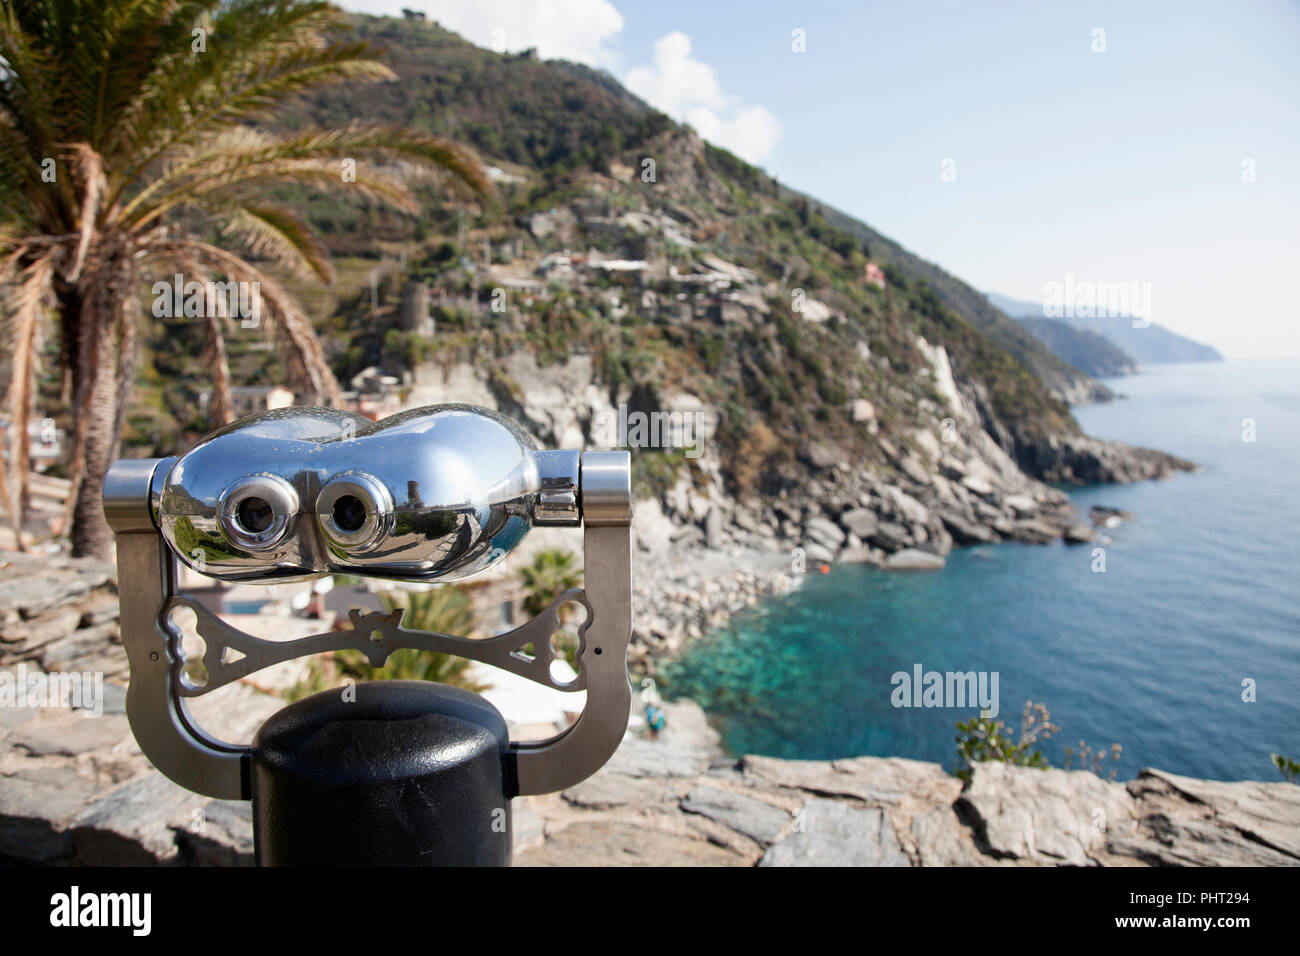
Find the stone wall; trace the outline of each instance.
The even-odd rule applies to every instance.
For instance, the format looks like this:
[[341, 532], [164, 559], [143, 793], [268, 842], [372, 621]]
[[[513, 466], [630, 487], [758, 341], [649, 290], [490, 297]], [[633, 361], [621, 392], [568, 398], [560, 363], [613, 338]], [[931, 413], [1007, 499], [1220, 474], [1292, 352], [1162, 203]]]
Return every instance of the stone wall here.
[[41, 555], [5, 552], [0, 557], [0, 668], [27, 661], [47, 670], [103, 671], [107, 679], [125, 682], [128, 662], [120, 642], [114, 565], [102, 562]]

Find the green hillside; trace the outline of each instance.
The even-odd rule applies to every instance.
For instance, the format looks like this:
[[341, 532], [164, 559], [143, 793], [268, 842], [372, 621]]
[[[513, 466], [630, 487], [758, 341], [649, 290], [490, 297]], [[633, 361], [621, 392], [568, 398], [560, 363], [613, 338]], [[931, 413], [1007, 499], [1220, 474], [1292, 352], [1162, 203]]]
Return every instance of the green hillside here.
[[1108, 400], [1114, 397], [1108, 388], [1093, 381], [1079, 369], [1062, 360], [1012, 318], [989, 302], [987, 297], [934, 264], [922, 259], [863, 223], [835, 210], [827, 210], [826, 215], [831, 223], [869, 244], [878, 260], [894, 264], [905, 273], [925, 281], [936, 290], [945, 306], [955, 311], [1027, 367], [1055, 395], [1073, 404]]
[[[493, 357], [527, 348], [548, 364], [579, 350], [595, 354], [603, 385], [649, 407], [668, 391], [689, 391], [723, 411], [721, 439], [727, 480], [737, 492], [773, 491], [803, 479], [809, 446], [828, 444], [859, 460], [883, 460], [878, 436], [906, 449], [918, 428], [933, 429], [944, 405], [917, 336], [946, 349], [957, 385], [991, 435], [1032, 472], [1052, 437], [1079, 431], [1060, 395], [1093, 387], [974, 290], [855, 220], [783, 188], [772, 178], [646, 106], [607, 75], [574, 64], [485, 51], [430, 23], [358, 16], [354, 33], [378, 47], [400, 78], [395, 83], [337, 88], [305, 98], [282, 121], [286, 128], [364, 120], [398, 122], [449, 135], [473, 146], [497, 170], [498, 195], [481, 206], [449, 194], [436, 182], [421, 186], [428, 210], [418, 218], [382, 213], [351, 201], [342, 185], [336, 194], [280, 197], [299, 205], [344, 267], [333, 291], [302, 286], [341, 379], [375, 363], [397, 371], [419, 361], [493, 363]], [[136, 444], [167, 443], [177, 427], [193, 438], [202, 369], [184, 368], [174, 349], [158, 361], [147, 407], [132, 417]], [[437, 306], [438, 333], [425, 337], [399, 328], [399, 291], [410, 278], [425, 282], [454, 304]], [[647, 263], [638, 273], [591, 269], [580, 282], [553, 282], [543, 274], [546, 255], [567, 253]], [[236, 355], [236, 382], [276, 376], [275, 356], [251, 343]], [[717, 269], [717, 261], [740, 271], [728, 286], [685, 283]], [[519, 281], [504, 289], [507, 311], [497, 315], [486, 306], [501, 286], [501, 269]], [[870, 430], [850, 411], [864, 398], [874, 410]], [[885, 268], [884, 288], [864, 277], [868, 262]], [[378, 266], [378, 308], [372, 304], [369, 273]], [[543, 294], [519, 290], [528, 282], [547, 285]], [[494, 262], [492, 275], [481, 251], [486, 243]], [[188, 345], [179, 329], [171, 345]]]
[[1075, 368], [1095, 377], [1113, 377], [1134, 373], [1138, 368], [1137, 361], [1102, 336], [1089, 330], [1076, 327], [1058, 319], [1038, 318], [1021, 318], [1019, 323], [1046, 345], [1054, 354]]

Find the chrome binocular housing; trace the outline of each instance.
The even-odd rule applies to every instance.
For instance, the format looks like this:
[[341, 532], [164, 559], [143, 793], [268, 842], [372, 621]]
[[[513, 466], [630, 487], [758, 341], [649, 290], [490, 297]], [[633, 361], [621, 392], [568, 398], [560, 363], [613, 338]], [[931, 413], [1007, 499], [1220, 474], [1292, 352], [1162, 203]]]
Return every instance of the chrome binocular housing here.
[[[223, 799], [249, 798], [249, 748], [215, 739], [192, 719], [186, 702], [278, 662], [347, 647], [363, 651], [377, 668], [402, 646], [453, 654], [490, 664], [563, 692], [587, 691], [579, 720], [549, 741], [511, 743], [507, 756], [516, 794], [552, 792], [584, 780], [613, 754], [626, 728], [631, 698], [625, 655], [631, 631], [630, 534], [630, 458], [626, 451], [539, 450], [524, 429], [493, 410], [453, 404], [415, 409], [375, 422], [350, 413], [326, 408], [285, 408], [244, 419], [221, 429], [178, 458], [121, 460], [111, 467], [104, 483], [104, 513], [116, 536], [122, 631], [131, 669], [126, 712], [140, 747], [161, 772], [191, 790]], [[236, 629], [178, 587], [177, 560], [210, 578], [241, 583], [279, 583], [337, 573], [434, 583], [460, 580], [502, 561], [534, 525], [583, 528], [585, 585], [556, 595], [542, 614], [506, 633], [482, 640], [404, 628], [400, 609], [389, 613], [350, 611], [350, 626], [291, 641], [266, 641]], [[587, 611], [579, 632], [576, 679], [561, 683], [551, 671], [556, 655], [550, 638], [559, 628], [559, 607], [574, 601]], [[188, 679], [180, 631], [171, 615], [181, 607], [194, 611], [203, 645], [203, 684]]]
[[167, 473], [157, 503], [158, 526], [180, 560], [201, 573], [220, 580], [275, 583], [337, 572], [416, 581], [457, 581], [495, 565], [519, 543], [532, 525], [577, 526], [581, 521], [580, 488], [596, 503], [620, 489], [610, 486], [610, 459], [604, 454], [537, 450], [530, 436], [509, 418], [468, 405], [444, 405], [408, 411], [377, 422], [347, 412], [323, 408], [294, 408], [269, 412], [228, 425], [176, 460]]

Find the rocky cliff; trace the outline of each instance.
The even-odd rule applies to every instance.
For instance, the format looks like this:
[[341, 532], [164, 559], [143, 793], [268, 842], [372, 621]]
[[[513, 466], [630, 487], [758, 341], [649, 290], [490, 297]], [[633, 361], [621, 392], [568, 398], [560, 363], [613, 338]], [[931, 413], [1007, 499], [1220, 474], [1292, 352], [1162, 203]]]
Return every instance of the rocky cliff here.
[[[554, 447], [611, 447], [619, 444], [619, 422], [633, 415], [691, 415], [703, 424], [691, 441], [697, 457], [679, 459], [679, 468], [638, 480], [633, 530], [642, 560], [637, 576], [639, 612], [632, 654], [635, 666], [652, 671], [656, 656], [675, 653], [684, 641], [720, 624], [734, 608], [793, 586], [799, 572], [819, 563], [861, 562], [892, 570], [939, 570], [952, 547], [1014, 540], [1035, 543], [1092, 541], [1097, 533], [1061, 491], [1029, 476], [987, 429], [998, 427], [987, 411], [987, 393], [976, 383], [958, 384], [945, 349], [918, 338], [915, 346], [927, 359], [918, 375], [936, 392], [925, 408], [932, 424], [886, 438], [869, 403], [855, 411], [864, 435], [872, 437], [874, 456], [846, 443], [803, 439], [776, 473], [768, 493], [738, 494], [727, 478], [724, 453], [711, 426], [722, 412], [683, 388], [653, 400], [629, 386], [611, 391], [598, 382], [594, 356], [583, 353], [544, 367], [527, 351], [508, 354], [490, 370], [470, 362], [417, 368], [407, 400], [414, 404], [465, 400], [503, 411], [529, 428], [543, 445]], [[1171, 456], [1069, 433], [1048, 438], [1031, 450], [1035, 472], [1057, 482], [1124, 482], [1163, 477], [1192, 465]], [[648, 452], [633, 448], [634, 469]]]
[[[426, 207], [418, 220], [346, 207], [345, 192], [290, 199], [341, 262], [334, 292], [291, 284], [311, 308], [338, 375], [358, 390], [358, 406], [448, 399], [478, 401], [509, 412], [547, 409], [532, 425], [545, 442], [592, 442], [633, 414], [679, 413], [706, 433], [707, 454], [699, 458], [675, 439], [631, 434], [641, 488], [678, 527], [686, 519], [716, 541], [748, 534], [826, 547], [802, 534], [804, 521], [868, 508], [885, 528], [848, 544], [878, 558], [918, 544], [938, 553], [979, 526], [1010, 537], [1017, 522], [1060, 510], [1061, 501], [1035, 482], [1133, 480], [1186, 466], [1174, 458], [1083, 438], [1065, 403], [1100, 397], [1094, 381], [1061, 361], [977, 291], [867, 226], [783, 185], [639, 101], [607, 76], [571, 64], [481, 50], [435, 24], [357, 17], [355, 35], [382, 48], [399, 81], [304, 98], [283, 125], [347, 123], [354, 116], [415, 126], [470, 142], [492, 168], [496, 194], [470, 203], [430, 185], [417, 186]], [[206, 370], [173, 367], [195, 330], [178, 323], [156, 344], [164, 401], [142, 392], [142, 403], [164, 404], [190, 424]], [[130, 439], [150, 453], [175, 453], [197, 434], [170, 435], [156, 415], [140, 410]], [[282, 375], [272, 353], [250, 349], [236, 359], [236, 380], [271, 381]], [[823, 514], [778, 518], [769, 505], [781, 500], [801, 511], [824, 492]], [[377, 370], [407, 383], [394, 394], [368, 395]], [[1007, 497], [1034, 499], [1035, 508], [1008, 508]], [[883, 489], [893, 488], [924, 506], [924, 512]]]
[[967, 785], [936, 764], [898, 758], [861, 757], [835, 761], [793, 761], [747, 755], [739, 760], [723, 757], [700, 709], [688, 702], [670, 706], [666, 731], [658, 740], [631, 738], [599, 774], [562, 794], [528, 799], [516, 812], [516, 865], [1127, 866], [1300, 865], [1300, 787], [1286, 783], [1202, 781], [1147, 769], [1125, 786], [1084, 771], [1043, 770], [992, 763], [977, 764]]

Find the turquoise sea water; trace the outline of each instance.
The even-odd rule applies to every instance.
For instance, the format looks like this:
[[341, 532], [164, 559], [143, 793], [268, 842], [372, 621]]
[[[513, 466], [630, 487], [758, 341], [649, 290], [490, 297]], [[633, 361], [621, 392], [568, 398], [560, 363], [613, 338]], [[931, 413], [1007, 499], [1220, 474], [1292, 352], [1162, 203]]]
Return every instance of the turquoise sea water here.
[[[943, 573], [888, 574], [859, 566], [836, 566], [829, 575], [809, 574], [799, 590], [736, 616], [727, 627], [691, 644], [660, 682], [667, 696], [692, 696], [707, 710], [731, 752], [820, 759], [868, 754], [909, 756], [954, 765], [954, 723], [974, 715], [975, 709], [894, 708], [890, 675], [921, 663], [926, 670], [999, 672], [1000, 717], [1017, 726], [1026, 699], [1045, 703], [1062, 732], [1043, 746], [1053, 765], [1063, 765], [1065, 745], [1123, 746], [1119, 780], [1147, 766], [1216, 779], [1281, 779], [1269, 761], [1270, 751], [1300, 756], [1300, 361], [1173, 364], [1109, 383], [1127, 399], [1075, 411], [1087, 433], [1167, 450], [1199, 462], [1202, 471], [1160, 482], [1070, 489], [1078, 507], [1102, 504], [1132, 511], [1136, 519], [1108, 532], [1105, 573], [1094, 573], [1093, 546], [1007, 544], [954, 550]], [[1243, 441], [1243, 419], [1254, 420], [1255, 442]], [[1255, 702], [1242, 701], [1245, 679], [1255, 682]]]

